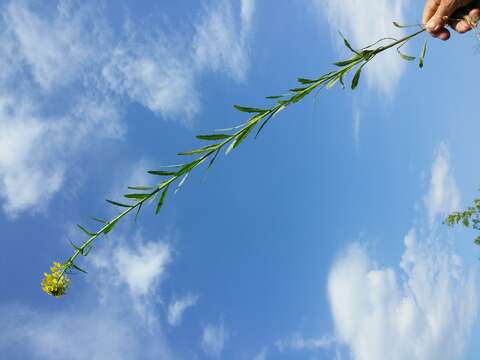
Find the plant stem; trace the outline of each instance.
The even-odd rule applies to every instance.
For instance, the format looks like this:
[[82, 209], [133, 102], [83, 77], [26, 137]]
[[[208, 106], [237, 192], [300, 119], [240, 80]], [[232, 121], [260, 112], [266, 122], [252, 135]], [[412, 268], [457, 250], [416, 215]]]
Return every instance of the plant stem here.
[[[340, 69], [325, 74], [316, 79], [297, 79], [303, 87], [292, 89], [288, 95], [269, 97], [279, 99], [276, 104], [268, 109], [259, 109], [236, 106], [237, 110], [252, 114], [248, 121], [238, 127], [224, 130], [227, 132], [237, 130], [229, 135], [227, 134], [199, 136], [198, 138], [203, 140], [224, 139], [218, 143], [185, 153], [181, 153], [178, 155], [188, 155], [201, 154], [198, 158], [186, 164], [179, 165], [180, 169], [175, 172], [154, 171], [155, 175], [172, 176], [154, 187], [141, 188], [146, 191], [151, 190], [153, 191], [145, 193], [127, 194], [127, 198], [139, 200], [131, 205], [112, 203], [126, 208], [111, 220], [107, 222], [96, 232], [90, 232], [81, 227], [90, 237], [78, 247], [74, 245], [75, 251], [63, 264], [59, 280], [64, 276], [65, 272], [73, 268], [83, 271], [74, 264], [79, 255], [86, 256], [92, 247], [92, 243], [102, 234], [107, 235], [117, 223], [134, 209], [140, 211], [144, 203], [152, 199], [162, 191], [157, 211], [160, 209], [169, 186], [181, 177], [186, 176], [210, 157], [214, 156], [208, 167], [212, 165], [218, 154], [226, 145], [230, 144], [226, 153], [238, 146], [260, 122], [256, 137], [268, 122], [283, 109], [302, 100], [305, 96], [321, 86], [332, 87], [338, 80], [344, 88], [343, 76], [356, 68], [356, 73], [352, 80], [352, 90], [356, 87], [363, 67], [375, 56], [396, 46], [400, 46], [406, 43], [411, 39], [426, 31], [424, 27], [417, 31], [398, 40], [394, 39], [392, 43], [372, 49], [378, 42], [371, 45], [359, 51], [353, 49], [344, 37], [344, 41], [347, 48], [355, 54], [354, 58], [335, 63]], [[183, 178], [177, 188], [183, 184]], [[390, 39], [386, 38], [378, 41]], [[139, 190], [138, 186], [135, 190]]]

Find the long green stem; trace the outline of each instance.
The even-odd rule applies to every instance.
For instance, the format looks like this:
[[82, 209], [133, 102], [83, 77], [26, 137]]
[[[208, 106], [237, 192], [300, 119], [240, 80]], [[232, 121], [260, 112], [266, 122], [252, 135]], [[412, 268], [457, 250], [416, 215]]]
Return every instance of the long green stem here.
[[[198, 149], [177, 154], [183, 156], [200, 155], [189, 163], [173, 166], [179, 170], [172, 172], [161, 170], [148, 172], [153, 175], [171, 177], [153, 187], [128, 187], [131, 189], [144, 191], [151, 190], [150, 192], [145, 192], [126, 194], [126, 198], [135, 200], [133, 204], [125, 204], [107, 200], [109, 203], [126, 209], [109, 221], [97, 220], [104, 224], [97, 232], [91, 232], [78, 225], [90, 237], [79, 246], [71, 244], [75, 249], [74, 253], [64, 262], [58, 281], [63, 277], [66, 272], [75, 269], [83, 272], [75, 263], [79, 255], [86, 256], [93, 246], [94, 241], [100, 236], [108, 234], [121, 219], [136, 209], [138, 214], [145, 203], [160, 195], [156, 210], [157, 214], [162, 206], [169, 188], [173, 183], [181, 178], [178, 187], [182, 185], [189, 173], [213, 156], [208, 166], [212, 166], [220, 151], [228, 144], [227, 153], [236, 148], [259, 125], [256, 136], [260, 133], [267, 123], [281, 111], [287, 107], [300, 101], [314, 90], [324, 86], [329, 88], [339, 81], [344, 88], [344, 78], [350, 71], [357, 69], [352, 79], [352, 90], [357, 86], [363, 67], [379, 54], [394, 47], [403, 45], [411, 39], [424, 32], [424, 28], [398, 40], [394, 39], [390, 44], [372, 49], [378, 42], [358, 51], [353, 49], [346, 39], [344, 39], [345, 45], [355, 55], [350, 59], [334, 63], [339, 69], [325, 74], [316, 79], [297, 79], [301, 86], [290, 90], [287, 95], [271, 96], [267, 99], [276, 99], [276, 104], [267, 109], [262, 109], [239, 106], [234, 107], [242, 112], [251, 114], [250, 118], [243, 124], [234, 128], [224, 129], [225, 133], [196, 136], [199, 140], [210, 141], [222, 140], [220, 142]], [[414, 58], [400, 54], [403, 58], [407, 57], [409, 61]], [[423, 53], [420, 66], [423, 65], [424, 46]]]

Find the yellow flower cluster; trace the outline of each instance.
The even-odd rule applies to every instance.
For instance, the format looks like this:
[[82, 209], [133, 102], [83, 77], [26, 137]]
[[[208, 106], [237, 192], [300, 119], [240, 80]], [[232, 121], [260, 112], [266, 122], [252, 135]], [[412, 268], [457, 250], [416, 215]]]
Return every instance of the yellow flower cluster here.
[[44, 278], [41, 283], [42, 289], [46, 293], [55, 297], [59, 297], [66, 293], [66, 291], [70, 283], [70, 279], [64, 274], [60, 279], [60, 275], [62, 271], [62, 266], [59, 262], [54, 262], [52, 267], [50, 269], [51, 273], [44, 273]]

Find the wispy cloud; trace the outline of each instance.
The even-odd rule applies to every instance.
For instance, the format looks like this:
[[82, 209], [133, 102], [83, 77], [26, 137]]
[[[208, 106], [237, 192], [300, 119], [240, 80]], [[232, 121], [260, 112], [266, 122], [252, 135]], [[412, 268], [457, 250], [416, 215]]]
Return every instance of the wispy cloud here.
[[82, 146], [95, 138], [118, 138], [122, 136], [124, 128], [119, 121], [119, 115], [115, 107], [107, 101], [103, 102], [90, 98], [84, 98], [69, 114], [62, 117], [54, 117], [42, 116], [40, 109], [28, 101], [23, 102], [14, 96], [0, 96], [0, 197], [4, 198], [3, 211], [12, 218], [27, 209], [31, 211], [43, 211], [51, 197], [62, 188], [69, 167], [67, 159], [73, 160]]
[[441, 144], [435, 152], [435, 158], [432, 167], [431, 174], [430, 187], [428, 192], [424, 199], [424, 203], [428, 213], [430, 224], [439, 216], [444, 216], [453, 211], [459, 209], [460, 198], [460, 194], [454, 177], [452, 173], [450, 161], [450, 153], [448, 148], [445, 144]]
[[84, 306], [68, 311], [40, 312], [29, 308], [17, 306], [0, 306], [0, 323], [1, 327], [0, 348], [5, 356], [11, 354], [16, 358], [51, 360], [58, 359], [87, 360], [101, 360], [109, 358], [123, 360], [150, 359], [170, 359], [174, 358], [160, 330], [156, 330], [152, 333], [146, 332], [142, 328], [130, 314], [128, 306], [119, 306], [115, 302], [106, 306], [97, 306], [90, 308]]
[[[129, 102], [137, 102], [164, 119], [173, 119], [185, 123], [191, 120], [202, 108], [197, 88], [199, 76], [205, 72], [214, 71], [226, 74], [236, 80], [244, 80], [248, 69], [248, 42], [255, 6], [254, 0], [243, 0], [237, 8], [229, 1], [214, 1], [202, 8], [189, 32], [183, 33], [166, 32], [156, 25], [146, 28], [128, 17], [122, 33], [118, 33], [109, 25], [108, 16], [103, 7], [92, 1], [61, 0], [48, 4], [48, 11], [43, 11], [32, 1], [7, 1], [0, 6], [0, 25], [4, 30], [0, 36], [0, 127], [2, 131], [0, 138], [0, 197], [6, 199], [2, 209], [12, 218], [27, 210], [44, 210], [53, 196], [61, 190], [68, 179], [71, 167], [66, 165], [85, 152], [99, 137], [122, 138], [126, 132], [124, 109]], [[71, 93], [67, 101], [58, 99], [64, 93]]]
[[[89, 359], [100, 360], [111, 358], [122, 360], [151, 359], [177, 359], [163, 331], [164, 324], [160, 321], [153, 322], [138, 311], [139, 300], [144, 304], [153, 303], [157, 300], [162, 278], [166, 270], [169, 245], [163, 242], [140, 241], [137, 236], [133, 246], [121, 245], [113, 249], [114, 258], [113, 265], [108, 259], [96, 253], [89, 263], [89, 268], [94, 268], [89, 277], [89, 284], [97, 284], [84, 291], [81, 298], [69, 293], [71, 305], [50, 310], [40, 310], [13, 304], [0, 306], [0, 352], [6, 356], [13, 354], [18, 358], [50, 360], [59, 359], [85, 360]], [[154, 312], [154, 306], [148, 310]]]
[[390, 268], [377, 268], [369, 257], [365, 249], [358, 245], [352, 245], [333, 267], [329, 276], [328, 292], [333, 316], [339, 340], [347, 345], [356, 359], [408, 359], [412, 358], [427, 359], [449, 359], [460, 358], [476, 315], [476, 293], [473, 275], [464, 275], [460, 259], [456, 256], [438, 250], [417, 239], [416, 233], [412, 230], [405, 238], [405, 249], [400, 266], [400, 271]]
[[[172, 263], [172, 247], [166, 242], [152, 242], [144, 241], [141, 233], [137, 233], [130, 242], [135, 245], [127, 245], [125, 241], [120, 245], [113, 249], [107, 249], [103, 252], [91, 257], [91, 260], [98, 271], [102, 273], [101, 281], [110, 283], [116, 286], [120, 286], [125, 285], [127, 289], [136, 312], [145, 322], [151, 325], [157, 322], [158, 318], [155, 314], [155, 306], [160, 300], [158, 290], [161, 284], [165, 280], [167, 273], [167, 267]], [[111, 255], [107, 256], [106, 251]]]
[[217, 325], [209, 324], [204, 327], [202, 332], [201, 343], [202, 347], [206, 354], [216, 358], [220, 357], [224, 349], [225, 344], [228, 338], [228, 334], [224, 326], [223, 321]]
[[255, 5], [254, 0], [241, 0], [240, 21], [236, 21], [233, 11], [232, 5], [230, 1], [219, 2], [206, 11], [207, 15], [200, 21], [196, 28], [196, 33], [193, 44], [194, 52], [194, 61], [200, 68], [209, 68], [214, 71], [224, 71], [236, 80], [244, 80], [248, 69], [248, 41]]
[[169, 304], [167, 312], [167, 317], [168, 323], [172, 326], [177, 326], [181, 324], [184, 312], [189, 308], [195, 305], [198, 300], [198, 296], [189, 294], [181, 298], [176, 299]]
[[163, 115], [170, 119], [176, 116], [181, 116], [185, 119], [191, 119], [200, 110], [200, 102], [196, 88], [195, 79], [195, 72], [188, 60], [183, 59], [189, 55], [176, 48], [167, 35], [160, 32], [154, 36], [149, 34], [141, 36], [136, 33], [131, 34], [130, 38], [118, 44], [112, 51], [110, 61], [105, 64], [102, 70], [103, 79], [111, 90], [119, 95], [124, 95], [132, 100], [141, 104], [152, 111]]
[[[394, 359], [457, 359], [461, 357], [477, 314], [477, 291], [473, 272], [466, 272], [462, 265], [461, 259], [445, 246], [434, 227], [427, 226], [426, 230], [420, 227], [409, 231], [404, 240], [405, 249], [398, 267], [378, 267], [361, 244], [353, 244], [338, 259], [330, 271], [328, 282], [328, 293], [338, 341], [347, 345], [356, 360]], [[451, 185], [455, 183], [453, 176], [449, 171], [447, 150], [443, 145], [437, 150], [432, 170], [432, 178], [431, 187], [428, 193], [425, 210], [429, 221], [439, 213], [446, 210], [452, 202], [451, 198], [458, 198], [458, 192], [451, 189]]]
[[[401, 36], [403, 31], [392, 26], [392, 21], [403, 22], [403, 10], [408, 1], [404, 0], [379, 0], [373, 1], [351, 0], [310, 0], [316, 9], [319, 16], [326, 16], [337, 41], [338, 37], [338, 31], [342, 32], [355, 47], [360, 48], [387, 36]], [[368, 84], [373, 88], [384, 94], [391, 95], [403, 72], [404, 64], [397, 54], [393, 51], [373, 60], [371, 66], [366, 67]]]
[[[51, 17], [41, 17], [34, 11], [32, 2], [24, 1], [11, 1], [4, 7], [3, 20], [5, 27], [8, 31], [4, 35], [4, 39], [12, 43], [13, 54], [2, 54], [13, 56], [24, 61], [26, 65], [26, 69], [32, 76], [36, 83], [46, 90], [51, 90], [55, 87], [65, 85], [72, 81], [77, 79], [87, 66], [92, 65], [100, 59], [98, 49], [104, 37], [104, 32], [94, 20], [98, 17], [92, 7], [82, 6], [73, 8], [71, 3], [66, 1], [59, 1]], [[90, 31], [85, 31], [86, 27]]]
[[334, 342], [333, 338], [325, 336], [318, 338], [306, 338], [302, 335], [297, 333], [290, 336], [290, 337], [276, 341], [275, 344], [276, 349], [280, 352], [289, 351], [313, 350], [322, 349], [327, 349], [331, 347]]

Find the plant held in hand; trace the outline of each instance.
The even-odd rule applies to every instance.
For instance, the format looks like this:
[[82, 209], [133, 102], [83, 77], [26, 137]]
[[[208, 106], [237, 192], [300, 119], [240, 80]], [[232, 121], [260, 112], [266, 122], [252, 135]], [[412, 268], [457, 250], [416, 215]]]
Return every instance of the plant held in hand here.
[[[87, 238], [81, 245], [71, 244], [74, 249], [73, 254], [62, 264], [54, 263], [50, 275], [46, 273], [42, 283], [42, 290], [49, 294], [58, 297], [64, 294], [70, 282], [68, 275], [78, 272], [86, 272], [77, 265], [78, 256], [87, 256], [92, 249], [97, 238], [108, 234], [120, 220], [134, 211], [136, 219], [145, 204], [156, 201], [155, 214], [159, 213], [170, 190], [176, 185], [176, 191], [183, 185], [191, 172], [204, 163], [208, 169], [214, 164], [220, 153], [224, 150], [226, 154], [235, 149], [248, 137], [255, 131], [255, 139], [264, 128], [275, 116], [288, 107], [299, 102], [313, 91], [323, 88], [329, 89], [337, 84], [344, 88], [347, 76], [351, 75], [350, 86], [352, 90], [358, 86], [363, 68], [375, 57], [391, 49], [395, 49], [400, 57], [407, 61], [413, 61], [417, 58], [401, 53], [401, 48], [412, 39], [425, 31], [422, 25], [404, 26], [394, 23], [395, 27], [417, 27], [418, 30], [409, 35], [399, 39], [391, 38], [384, 38], [362, 49], [354, 49], [348, 41], [342, 36], [345, 47], [352, 53], [351, 58], [333, 63], [337, 69], [313, 79], [298, 78], [299, 87], [291, 88], [287, 94], [266, 97], [276, 102], [269, 108], [256, 108], [235, 105], [235, 109], [250, 116], [246, 122], [238, 126], [227, 129], [218, 130], [214, 133], [203, 135], [198, 135], [196, 138], [209, 144], [194, 150], [177, 153], [182, 157], [193, 157], [194, 159], [180, 164], [161, 168], [147, 172], [160, 180], [155, 186], [129, 186], [130, 192], [124, 195], [125, 201], [105, 200], [122, 211], [117, 216], [110, 220], [105, 220], [98, 218], [91, 219], [100, 224], [100, 228], [95, 231], [91, 231], [80, 225], [77, 226]], [[418, 67], [423, 67], [426, 48], [426, 41], [418, 58]]]

